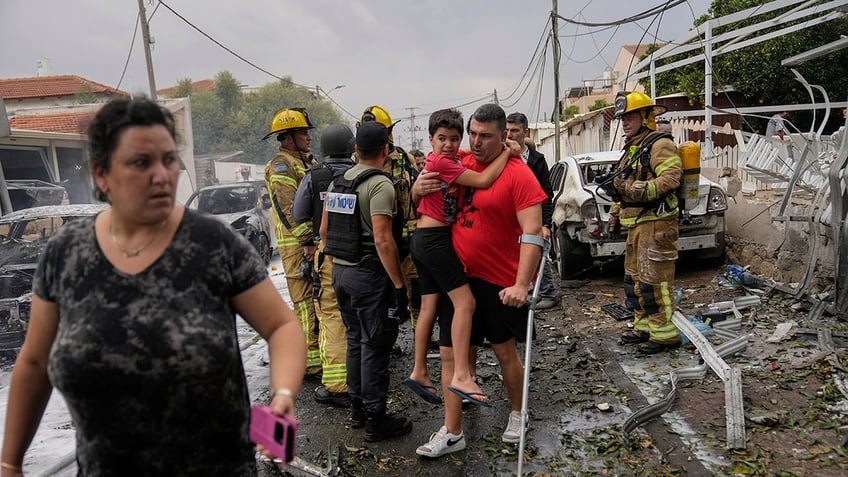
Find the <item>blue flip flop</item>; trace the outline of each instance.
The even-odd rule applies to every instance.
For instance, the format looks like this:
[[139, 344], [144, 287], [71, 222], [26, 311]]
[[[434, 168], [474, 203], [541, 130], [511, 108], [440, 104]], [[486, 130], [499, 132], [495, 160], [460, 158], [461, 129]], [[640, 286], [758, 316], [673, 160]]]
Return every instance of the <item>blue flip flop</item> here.
[[436, 404], [442, 404], [442, 398], [434, 392], [438, 389], [433, 386], [425, 386], [409, 378], [404, 378], [403, 383], [410, 388], [423, 399], [429, 403]]
[[486, 396], [485, 393], [479, 392], [465, 392], [452, 387], [448, 385], [448, 390], [460, 396], [464, 399], [468, 400], [469, 402], [482, 407], [493, 407], [490, 403], [475, 398], [474, 396]]

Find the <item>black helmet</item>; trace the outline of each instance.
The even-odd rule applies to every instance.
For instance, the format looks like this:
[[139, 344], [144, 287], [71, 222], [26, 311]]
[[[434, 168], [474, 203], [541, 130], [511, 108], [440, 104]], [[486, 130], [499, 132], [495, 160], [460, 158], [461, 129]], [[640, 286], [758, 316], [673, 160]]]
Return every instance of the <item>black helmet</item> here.
[[327, 127], [322, 133], [320, 141], [321, 145], [321, 150], [324, 155], [330, 157], [350, 157], [354, 151], [354, 137], [350, 128], [343, 124], [334, 124]]

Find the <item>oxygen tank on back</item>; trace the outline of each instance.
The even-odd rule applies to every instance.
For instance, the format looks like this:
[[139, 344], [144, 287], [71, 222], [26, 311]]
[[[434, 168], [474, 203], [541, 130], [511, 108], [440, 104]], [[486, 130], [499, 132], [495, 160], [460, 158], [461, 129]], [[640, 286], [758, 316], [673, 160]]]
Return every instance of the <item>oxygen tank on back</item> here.
[[678, 146], [679, 156], [681, 159], [683, 167], [683, 175], [679, 191], [679, 197], [682, 210], [690, 210], [696, 207], [699, 201], [699, 196], [698, 192], [700, 176], [700, 148], [698, 144], [692, 141], [687, 141]]

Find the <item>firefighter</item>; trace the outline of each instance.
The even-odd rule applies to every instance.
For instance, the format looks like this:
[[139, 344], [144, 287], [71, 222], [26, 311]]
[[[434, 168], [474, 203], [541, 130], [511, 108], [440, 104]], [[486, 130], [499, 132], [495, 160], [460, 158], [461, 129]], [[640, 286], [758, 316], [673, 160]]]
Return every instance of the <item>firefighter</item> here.
[[310, 223], [296, 224], [291, 215], [291, 206], [299, 184], [306, 171], [315, 164], [310, 151], [311, 136], [308, 130], [314, 128], [305, 110], [301, 108], [289, 108], [278, 111], [273, 117], [269, 133], [262, 140], [275, 136], [280, 145], [279, 151], [265, 166], [264, 175], [274, 212], [277, 243], [293, 308], [300, 319], [307, 342], [306, 376], [316, 376], [322, 371], [318, 342], [317, 321], [312, 298], [313, 292], [312, 263], [316, 250], [313, 231]]
[[[402, 223], [394, 225], [402, 228], [400, 232], [403, 238], [403, 242], [398, 244], [405, 284], [408, 291], [409, 309], [414, 329], [420, 309], [420, 291], [417, 272], [409, 252], [409, 240], [416, 227], [417, 220], [415, 207], [411, 195], [411, 186], [417, 174], [415, 170], [413, 160], [409, 154], [393, 142], [392, 128], [398, 121], [393, 122], [389, 113], [379, 105], [373, 105], [366, 108], [363, 112], [357, 126], [369, 121], [375, 121], [382, 124], [389, 129], [389, 155], [383, 170], [391, 175], [394, 185], [402, 219]], [[414, 178], [410, 171], [415, 171]]]
[[676, 192], [682, 181], [682, 163], [675, 143], [665, 134], [656, 132], [656, 116], [665, 112], [666, 108], [654, 104], [648, 96], [639, 92], [619, 93], [615, 101], [614, 117], [620, 120], [626, 140], [622, 158], [618, 165], [613, 181], [614, 189], [619, 197], [618, 216], [611, 217], [610, 232], [615, 234], [622, 225], [629, 228], [626, 242], [624, 288], [628, 304], [634, 308], [634, 328], [620, 337], [623, 343], [638, 344], [638, 352], [645, 354], [655, 354], [680, 346], [679, 332], [671, 320], [674, 309], [673, 284], [677, 251], [679, 200]]
[[308, 223], [312, 229], [318, 245], [314, 266], [318, 276], [314, 297], [319, 323], [319, 345], [322, 370], [322, 384], [314, 392], [314, 399], [323, 404], [339, 407], [347, 407], [350, 403], [346, 378], [346, 361], [347, 343], [344, 326], [332, 284], [332, 260], [324, 255], [324, 245], [318, 234], [320, 228], [324, 197], [335, 172], [348, 169], [354, 165], [351, 157], [354, 151], [354, 137], [349, 127], [342, 124], [333, 124], [324, 130], [320, 139], [321, 151], [326, 157], [307, 171], [298, 188], [292, 207], [292, 216], [298, 224]]

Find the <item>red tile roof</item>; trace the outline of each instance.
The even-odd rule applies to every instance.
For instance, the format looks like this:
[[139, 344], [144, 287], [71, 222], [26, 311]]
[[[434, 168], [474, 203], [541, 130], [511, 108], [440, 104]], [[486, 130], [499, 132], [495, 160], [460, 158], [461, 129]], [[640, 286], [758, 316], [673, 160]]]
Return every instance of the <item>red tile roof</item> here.
[[[195, 92], [213, 90], [216, 86], [215, 80], [211, 79], [205, 79], [192, 83], [192, 90]], [[158, 93], [164, 95], [169, 95], [175, 93], [177, 89], [177, 85], [171, 87], [158, 90]]]
[[38, 98], [72, 96], [79, 93], [112, 94], [130, 97], [130, 95], [123, 91], [73, 75], [0, 79], [0, 96], [7, 100], [40, 99]]
[[12, 129], [32, 130], [38, 131], [68, 133], [83, 134], [89, 121], [95, 116], [96, 111], [88, 111], [86, 112], [79, 112], [55, 114], [28, 115], [24, 116], [18, 115], [14, 116], [9, 119], [9, 124]]

